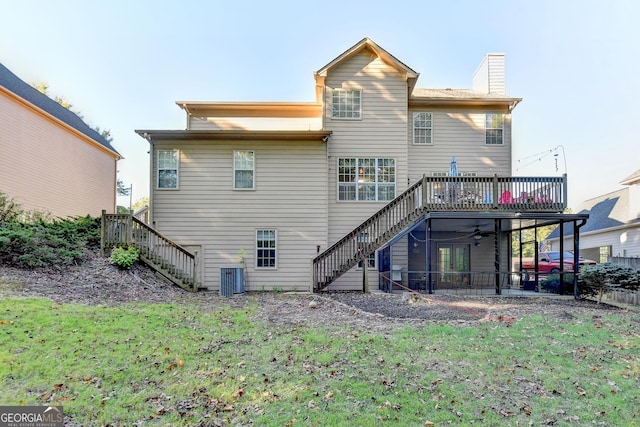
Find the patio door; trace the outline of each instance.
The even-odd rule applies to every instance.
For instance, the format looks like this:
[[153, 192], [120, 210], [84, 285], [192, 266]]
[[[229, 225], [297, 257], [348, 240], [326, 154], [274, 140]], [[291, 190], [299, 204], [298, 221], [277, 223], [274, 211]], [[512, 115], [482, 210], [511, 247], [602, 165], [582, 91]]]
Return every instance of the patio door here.
[[437, 252], [438, 283], [441, 285], [465, 285], [469, 284], [470, 256], [470, 245], [466, 244], [439, 244]]

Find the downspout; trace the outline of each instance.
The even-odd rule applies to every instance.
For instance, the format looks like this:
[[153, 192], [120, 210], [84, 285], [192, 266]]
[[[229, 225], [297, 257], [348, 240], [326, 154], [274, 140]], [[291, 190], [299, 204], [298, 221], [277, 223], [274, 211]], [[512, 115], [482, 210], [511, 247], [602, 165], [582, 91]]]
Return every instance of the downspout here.
[[574, 220], [574, 267], [573, 265], [574, 272], [573, 276], [574, 294], [574, 299], [578, 300], [580, 297], [578, 287], [578, 281], [579, 259], [579, 237], [580, 229], [588, 222], [584, 218], [579, 226]]
[[145, 133], [144, 132], [143, 137], [149, 142], [149, 201], [148, 206], [149, 210], [148, 217], [148, 225], [155, 228], [154, 212], [153, 205], [153, 194], [155, 186], [154, 179], [154, 171], [153, 167], [154, 163], [155, 148], [153, 143], [152, 138], [149, 134]]

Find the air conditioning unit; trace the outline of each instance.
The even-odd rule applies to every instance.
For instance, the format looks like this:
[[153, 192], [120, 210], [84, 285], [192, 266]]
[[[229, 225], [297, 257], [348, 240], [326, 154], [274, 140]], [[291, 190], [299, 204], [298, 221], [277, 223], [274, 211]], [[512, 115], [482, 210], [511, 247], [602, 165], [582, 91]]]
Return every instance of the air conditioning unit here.
[[234, 267], [230, 268], [220, 268], [220, 288], [219, 292], [221, 296], [230, 297], [235, 293], [245, 293], [244, 274], [244, 270], [240, 267]]

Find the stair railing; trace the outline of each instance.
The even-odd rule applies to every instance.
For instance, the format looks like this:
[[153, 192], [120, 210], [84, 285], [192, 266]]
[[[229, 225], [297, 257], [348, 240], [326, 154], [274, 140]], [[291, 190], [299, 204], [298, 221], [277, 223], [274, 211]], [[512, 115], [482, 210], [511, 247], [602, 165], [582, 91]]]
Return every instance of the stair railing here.
[[138, 250], [141, 260], [153, 268], [174, 283], [190, 291], [194, 291], [198, 289], [197, 276], [197, 254], [193, 254], [173, 241], [131, 215], [127, 214], [107, 214], [103, 210], [101, 232], [101, 252], [104, 257], [104, 249], [125, 246], [133, 246]]

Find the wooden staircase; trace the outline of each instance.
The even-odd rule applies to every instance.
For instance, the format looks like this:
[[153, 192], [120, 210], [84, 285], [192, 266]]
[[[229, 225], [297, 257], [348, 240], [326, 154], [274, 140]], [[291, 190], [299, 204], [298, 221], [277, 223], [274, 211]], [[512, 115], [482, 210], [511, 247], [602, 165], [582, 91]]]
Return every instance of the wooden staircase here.
[[313, 291], [318, 293], [342, 275], [364, 260], [396, 235], [419, 219], [424, 213], [424, 208], [427, 204], [425, 199], [427, 194], [423, 189], [425, 179], [417, 182], [337, 242], [313, 259]]
[[101, 252], [104, 256], [104, 251], [109, 248], [134, 246], [140, 254], [140, 260], [173, 283], [189, 291], [198, 291], [197, 270], [197, 253], [193, 254], [131, 215], [127, 214], [107, 214], [103, 210], [101, 225]]
[[342, 275], [351, 269], [428, 212], [505, 212], [563, 212], [566, 207], [567, 183], [566, 175], [559, 177], [500, 177], [495, 175], [491, 177], [429, 177], [425, 176], [349, 233], [316, 257], [313, 261], [313, 291], [317, 292], [324, 289]]

